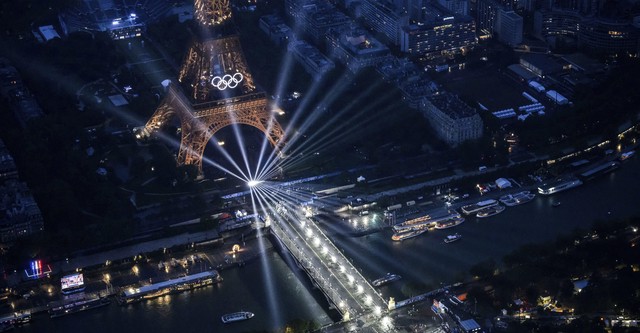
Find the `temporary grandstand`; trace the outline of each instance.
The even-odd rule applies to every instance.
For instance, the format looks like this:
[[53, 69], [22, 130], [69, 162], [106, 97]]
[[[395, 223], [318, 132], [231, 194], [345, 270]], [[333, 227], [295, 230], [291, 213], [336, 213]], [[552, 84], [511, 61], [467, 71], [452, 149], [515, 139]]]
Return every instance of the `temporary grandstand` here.
[[109, 32], [113, 39], [122, 39], [139, 36], [144, 32], [145, 24], [163, 17], [177, 13], [176, 10], [193, 10], [192, 5], [188, 9], [176, 6], [178, 1], [172, 0], [81, 0], [75, 6], [59, 14], [59, 21], [64, 35], [79, 31], [90, 32]]

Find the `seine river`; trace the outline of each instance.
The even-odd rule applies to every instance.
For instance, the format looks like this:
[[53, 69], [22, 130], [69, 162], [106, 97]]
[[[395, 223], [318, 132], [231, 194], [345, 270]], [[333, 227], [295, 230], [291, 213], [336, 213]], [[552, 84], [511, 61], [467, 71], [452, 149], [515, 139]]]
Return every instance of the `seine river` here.
[[[373, 279], [388, 272], [400, 273], [404, 279], [380, 290], [384, 297], [394, 296], [398, 300], [411, 295], [418, 285], [434, 287], [459, 281], [474, 263], [490, 259], [499, 262], [504, 255], [523, 244], [552, 240], [559, 234], [569, 233], [576, 228], [589, 228], [594, 221], [640, 215], [640, 207], [637, 192], [640, 188], [640, 158], [634, 156], [617, 170], [587, 183], [580, 187], [548, 197], [537, 196], [532, 202], [516, 207], [509, 207], [501, 214], [485, 219], [468, 218], [462, 225], [454, 229], [437, 231], [399, 243], [390, 241], [391, 232], [387, 231], [358, 238], [339, 237], [337, 243], [362, 271], [364, 276]], [[242, 267], [221, 272], [225, 281], [216, 286], [124, 307], [112, 304], [107, 307], [50, 320], [47, 315], [35, 315], [33, 322], [15, 331], [20, 332], [109, 332], [130, 333], [151, 332], [155, 333], [174, 332], [244, 332], [282, 328], [286, 322], [295, 319], [313, 319], [320, 323], [330, 323], [325, 300], [310, 288], [307, 281], [298, 277], [279, 254], [273, 252]], [[253, 311], [256, 316], [251, 320], [223, 326], [219, 318], [223, 314], [241, 310]], [[463, 234], [463, 241], [445, 245], [442, 240], [452, 230]], [[552, 207], [553, 201], [562, 201], [562, 206]]]

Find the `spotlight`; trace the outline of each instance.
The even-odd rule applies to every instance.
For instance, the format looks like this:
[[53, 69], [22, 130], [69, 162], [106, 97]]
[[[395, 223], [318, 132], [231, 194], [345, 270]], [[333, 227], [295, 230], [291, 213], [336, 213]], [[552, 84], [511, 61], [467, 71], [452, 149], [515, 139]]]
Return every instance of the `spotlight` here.
[[248, 186], [250, 187], [254, 187], [261, 183], [261, 181], [255, 180], [249, 180], [247, 183]]

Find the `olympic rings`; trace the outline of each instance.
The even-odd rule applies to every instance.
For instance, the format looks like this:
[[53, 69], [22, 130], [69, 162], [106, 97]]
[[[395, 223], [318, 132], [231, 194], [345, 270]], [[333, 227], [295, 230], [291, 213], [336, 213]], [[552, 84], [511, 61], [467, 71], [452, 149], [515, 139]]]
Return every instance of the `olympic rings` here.
[[214, 76], [209, 83], [221, 91], [227, 88], [232, 88], [230, 89], [236, 88], [241, 81], [243, 81], [243, 75], [238, 72], [232, 75], [226, 73], [223, 77], [218, 76]]

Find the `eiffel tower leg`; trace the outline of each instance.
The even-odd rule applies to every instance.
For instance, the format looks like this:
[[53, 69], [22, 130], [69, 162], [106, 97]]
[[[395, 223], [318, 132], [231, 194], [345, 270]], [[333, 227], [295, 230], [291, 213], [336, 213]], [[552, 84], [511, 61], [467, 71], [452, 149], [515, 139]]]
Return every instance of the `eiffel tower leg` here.
[[182, 119], [182, 135], [180, 149], [178, 155], [178, 165], [195, 165], [198, 171], [199, 177], [203, 177], [202, 159], [206, 146], [213, 134], [199, 119], [190, 117], [189, 119]]
[[160, 105], [153, 114], [147, 122], [144, 127], [134, 129], [135, 134], [138, 139], [149, 137], [153, 133], [169, 122], [171, 118], [176, 115], [176, 111], [173, 105], [173, 102], [176, 98], [175, 91], [172, 89], [162, 101]]

